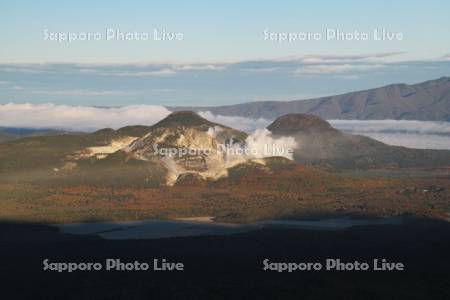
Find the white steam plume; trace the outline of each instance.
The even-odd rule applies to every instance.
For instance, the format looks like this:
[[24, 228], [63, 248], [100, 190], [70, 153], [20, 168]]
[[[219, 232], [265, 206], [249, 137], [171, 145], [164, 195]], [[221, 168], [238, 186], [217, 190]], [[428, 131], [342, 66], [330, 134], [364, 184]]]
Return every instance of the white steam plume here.
[[280, 156], [293, 160], [293, 150], [298, 146], [294, 138], [290, 137], [282, 137], [274, 138], [269, 130], [265, 129], [259, 129], [247, 137], [245, 143], [245, 147], [249, 149], [253, 154], [254, 158], [260, 158], [276, 156]]

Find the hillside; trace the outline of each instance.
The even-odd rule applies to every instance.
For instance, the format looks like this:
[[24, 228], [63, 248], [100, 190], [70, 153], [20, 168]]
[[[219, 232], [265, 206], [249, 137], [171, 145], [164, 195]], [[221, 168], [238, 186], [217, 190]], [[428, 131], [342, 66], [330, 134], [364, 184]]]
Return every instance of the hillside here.
[[230, 161], [223, 155], [219, 151], [219, 145], [224, 145], [232, 143], [239, 144], [244, 144], [247, 134], [219, 124], [211, 122], [190, 111], [174, 112], [151, 127], [147, 134], [131, 143], [126, 150], [130, 156], [138, 160], [148, 161], [155, 160], [161, 160], [168, 170], [167, 179], [168, 184], [175, 184], [180, 176], [188, 174], [193, 174], [199, 179], [214, 179], [227, 175], [227, 169], [237, 164], [245, 161], [245, 159]]
[[371, 120], [392, 119], [442, 121], [450, 121], [450, 77], [437, 79], [411, 85], [403, 84], [394, 84], [378, 88], [307, 100], [283, 101], [266, 101], [245, 103], [234, 105], [210, 107], [167, 107], [173, 111], [184, 110], [209, 111], [216, 115], [237, 116], [252, 118], [266, 118], [270, 120], [289, 113], [301, 113], [315, 115], [325, 119]]
[[[247, 222], [277, 218], [294, 218], [320, 214], [359, 214], [373, 216], [408, 214], [441, 218], [448, 217], [449, 180], [444, 173], [418, 178], [397, 178], [344, 175], [340, 170], [357, 170], [364, 168], [398, 169], [404, 167], [438, 167], [444, 170], [450, 160], [450, 151], [417, 150], [389, 146], [368, 138], [345, 134], [331, 127], [327, 121], [311, 115], [289, 114], [279, 118], [267, 128], [273, 133], [263, 132], [264, 142], [295, 140], [298, 144], [292, 160], [278, 156], [237, 156], [217, 151], [216, 145], [224, 143], [237, 150], [255, 146], [256, 137], [206, 120], [191, 112], [174, 113], [153, 126], [132, 126], [117, 130], [103, 129], [93, 133], [30, 137], [0, 143], [0, 218], [11, 220], [57, 222], [69, 222], [89, 220], [125, 220], [146, 218], [169, 219], [184, 217], [213, 216], [220, 222]], [[171, 156], [154, 151], [155, 147], [194, 152]], [[412, 168], [403, 171], [413, 174]], [[207, 152], [195, 152], [200, 149]]]
[[404, 147], [390, 146], [370, 138], [362, 136], [346, 134], [334, 128], [326, 121], [315, 116], [302, 114], [289, 114], [278, 118], [267, 128], [275, 135], [281, 136], [288, 135], [294, 137], [299, 146], [295, 151], [294, 158], [298, 163], [328, 166], [338, 169], [397, 168], [420, 167], [442, 167], [450, 165], [450, 151], [446, 150], [433, 150], [409, 149]]
[[11, 140], [20, 138], [24, 137], [37, 136], [54, 135], [68, 133], [63, 131], [51, 129], [44, 129], [18, 128], [4, 127], [0, 127], [0, 143], [3, 141]]
[[301, 114], [288, 114], [277, 119], [268, 127], [269, 133], [265, 133], [261, 136], [250, 136], [245, 133], [207, 120], [192, 112], [175, 112], [153, 126], [128, 126], [117, 130], [104, 129], [88, 134], [61, 134], [20, 138], [0, 143], [0, 172], [3, 178], [51, 180], [56, 178], [88, 183], [92, 180], [96, 182], [111, 182], [127, 184], [134, 181], [136, 184], [157, 186], [165, 182], [171, 185], [176, 183], [179, 178], [184, 182], [194, 179], [213, 180], [229, 175], [229, 171], [240, 164], [250, 164], [243, 168], [257, 171], [276, 169], [278, 164], [268, 164], [269, 155], [230, 154], [227, 150], [256, 150], [268, 141], [291, 139], [296, 145], [293, 158], [297, 163], [330, 167], [337, 170], [423, 167], [446, 167], [450, 161], [450, 151], [440, 150], [421, 150], [390, 146], [367, 137], [346, 134], [330, 126], [328, 122], [316, 116]]
[[95, 147], [108, 147], [113, 141], [128, 138], [137, 138], [143, 135], [145, 126], [129, 126], [117, 130], [109, 129], [104, 129], [91, 133], [63, 134], [53, 134], [33, 136], [18, 138], [4, 142], [0, 144], [0, 174], [19, 172], [25, 171], [26, 172], [40, 170], [45, 170], [53, 172], [54, 168], [62, 167], [65, 163], [77, 156], [89, 156], [89, 151], [93, 154], [103, 148], [92, 148]]

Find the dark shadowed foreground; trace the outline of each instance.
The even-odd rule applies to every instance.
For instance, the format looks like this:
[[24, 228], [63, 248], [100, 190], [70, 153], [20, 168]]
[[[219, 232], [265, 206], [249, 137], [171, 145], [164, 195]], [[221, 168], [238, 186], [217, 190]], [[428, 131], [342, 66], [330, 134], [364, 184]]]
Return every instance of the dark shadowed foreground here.
[[[56, 228], [33, 224], [4, 223], [0, 225], [0, 246], [2, 299], [227, 299], [329, 299], [333, 298], [362, 299], [448, 299], [450, 295], [450, 259], [450, 226], [449, 222], [424, 219], [414, 219], [402, 225], [375, 225], [359, 226], [337, 231], [297, 229], [282, 227], [265, 228], [235, 235], [173, 238], [150, 240], [104, 240], [94, 236], [84, 237], [60, 234]], [[263, 262], [265, 258], [279, 262], [323, 262], [328, 258], [339, 258], [344, 262], [357, 261], [361, 262], [384, 258], [391, 261], [401, 262], [407, 267], [404, 272], [320, 271], [282, 273], [263, 271]], [[148, 262], [156, 258], [185, 263], [185, 272], [123, 271], [102, 271], [63, 273], [42, 271], [43, 262], [46, 258], [54, 262], [102, 262], [107, 258], [117, 258], [127, 262]]]

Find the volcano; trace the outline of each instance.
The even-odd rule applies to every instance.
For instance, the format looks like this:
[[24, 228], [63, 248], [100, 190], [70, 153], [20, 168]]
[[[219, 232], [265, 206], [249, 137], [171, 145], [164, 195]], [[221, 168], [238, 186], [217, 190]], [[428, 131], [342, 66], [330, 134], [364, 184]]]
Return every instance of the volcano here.
[[398, 168], [407, 167], [438, 167], [447, 165], [450, 161], [450, 151], [444, 150], [434, 150], [412, 149], [395, 146], [390, 146], [376, 140], [363, 136], [346, 134], [334, 128], [326, 121], [316, 116], [304, 114], [290, 114], [279, 117], [267, 127], [275, 136], [293, 136], [298, 144], [298, 148], [295, 150], [294, 157], [295, 161], [304, 164], [322, 165], [338, 169]]

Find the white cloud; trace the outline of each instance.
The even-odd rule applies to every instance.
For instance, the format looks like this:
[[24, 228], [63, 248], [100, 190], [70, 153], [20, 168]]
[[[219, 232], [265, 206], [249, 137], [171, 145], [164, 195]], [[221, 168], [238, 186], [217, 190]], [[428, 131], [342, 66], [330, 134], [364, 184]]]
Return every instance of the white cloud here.
[[107, 90], [57, 90], [53, 91], [35, 91], [35, 93], [50, 95], [63, 96], [123, 96], [133, 94], [133, 93], [123, 91]]
[[367, 133], [363, 134], [372, 138], [380, 141], [389, 145], [401, 146], [409, 148], [422, 149], [450, 149], [450, 136], [444, 136], [429, 134], [415, 134], [395, 133], [391, 134], [383, 133]]
[[402, 146], [410, 148], [427, 149], [450, 149], [450, 122], [419, 121], [401, 120], [370, 120], [366, 121], [352, 120], [330, 120], [332, 126], [345, 132], [353, 134], [368, 136], [390, 145]]
[[373, 65], [369, 64], [319, 64], [315, 65], [309, 65], [298, 68], [294, 71], [294, 74], [299, 75], [312, 75], [331, 74], [338, 73], [355, 72], [370, 71], [375, 69], [379, 69], [384, 67], [384, 65], [376, 64]]
[[242, 117], [227, 116], [219, 115], [215, 115], [208, 111], [199, 112], [199, 115], [208, 120], [217, 123], [231, 127], [242, 131], [249, 132], [259, 129], [267, 127], [272, 121], [267, 119], [261, 118], [257, 119], [253, 119]]
[[169, 68], [164, 68], [164, 69], [153, 71], [130, 71], [118, 72], [102, 73], [102, 75], [107, 75], [123, 77], [151, 77], [168, 76], [175, 75], [177, 72]]
[[450, 122], [428, 121], [404, 120], [329, 120], [332, 126], [341, 130], [348, 132], [370, 133], [385, 132], [383, 133], [398, 132], [408, 133], [427, 134], [446, 134], [450, 135]]
[[55, 128], [71, 130], [94, 130], [102, 128], [118, 128], [129, 125], [151, 125], [155, 123], [170, 114], [169, 110], [162, 106], [144, 105], [134, 105], [122, 107], [117, 107], [105, 108], [99, 107], [77, 106], [46, 104], [11, 104], [0, 104], [0, 126], [7, 127], [42, 128]]
[[111, 96], [126, 96], [133, 95], [136, 93], [127, 91], [113, 90], [93, 90], [77, 89], [59, 90], [41, 89], [29, 88], [21, 86], [11, 86], [10, 89], [24, 93], [34, 95], [39, 95], [62, 96], [78, 96], [85, 97], [83, 96], [95, 97], [100, 96], [98, 97]]
[[174, 69], [181, 71], [223, 71], [226, 67], [225, 65], [221, 64], [184, 64], [180, 65], [174, 65]]
[[403, 52], [385, 52], [383, 53], [364, 54], [348, 55], [306, 55], [299, 58], [306, 64], [316, 64], [339, 63], [344, 64], [352, 62], [366, 62], [383, 61], [387, 59], [398, 57], [403, 54], [406, 54]]

